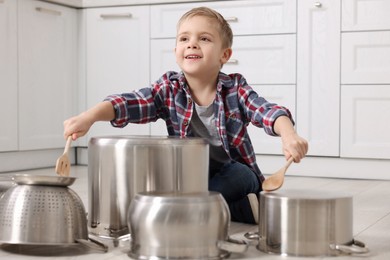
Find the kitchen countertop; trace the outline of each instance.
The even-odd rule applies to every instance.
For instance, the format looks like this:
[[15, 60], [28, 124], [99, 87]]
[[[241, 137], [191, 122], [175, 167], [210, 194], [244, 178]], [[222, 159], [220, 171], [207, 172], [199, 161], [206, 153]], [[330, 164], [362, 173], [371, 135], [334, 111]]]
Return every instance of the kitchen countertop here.
[[[366, 255], [329, 257], [319, 257], [315, 258], [307, 257], [290, 257], [275, 255], [271, 255], [258, 251], [254, 245], [250, 246], [247, 252], [240, 254], [233, 253], [228, 259], [237, 259], [246, 260], [253, 259], [276, 260], [296, 259], [313, 260], [323, 259], [332, 260], [340, 259], [345, 260], [355, 259], [362, 260], [366, 259], [375, 260], [381, 260], [390, 259], [390, 205], [388, 201], [390, 197], [390, 181], [368, 180], [348, 180], [342, 179], [320, 178], [297, 177], [287, 176], [284, 184], [283, 189], [293, 188], [298, 186], [303, 189], [321, 189], [329, 191], [330, 188], [336, 192], [344, 191], [353, 194], [354, 208], [353, 231], [354, 237], [360, 241], [365, 242], [370, 249], [370, 253]], [[32, 245], [28, 246], [0, 244], [0, 259], [41, 259], [48, 256], [52, 259], [75, 259], [79, 260], [86, 259], [102, 260], [109, 259], [133, 259], [128, 256], [130, 248], [130, 241], [120, 241], [117, 247], [114, 246], [113, 241], [105, 239], [99, 239], [108, 245], [109, 249], [107, 253], [102, 253], [88, 250], [81, 246], [65, 246], [61, 247], [55, 246], [42, 246]], [[88, 200], [87, 166], [73, 166], [71, 169], [71, 176], [77, 177], [76, 183], [69, 187], [78, 194], [87, 208]], [[249, 225], [232, 222], [230, 228], [230, 236], [237, 239], [243, 238], [243, 234], [249, 231], [257, 231], [257, 225]], [[54, 174], [54, 169], [44, 169], [18, 172], [16, 173], [47, 175]]]
[[[176, 3], [199, 2], [205, 2], [206, 0], [43, 0], [47, 2], [55, 3], [71, 7], [80, 8], [103, 7], [121, 6], [134, 5], [138, 5], [161, 4]], [[217, 0], [207, 0], [209, 1], [219, 1]]]

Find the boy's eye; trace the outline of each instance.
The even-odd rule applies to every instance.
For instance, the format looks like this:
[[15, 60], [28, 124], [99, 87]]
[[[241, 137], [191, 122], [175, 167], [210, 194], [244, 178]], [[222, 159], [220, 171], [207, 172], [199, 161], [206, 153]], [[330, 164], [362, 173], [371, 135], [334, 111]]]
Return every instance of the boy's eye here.
[[201, 37], [201, 41], [209, 41], [211, 40], [207, 37]]
[[188, 40], [188, 37], [181, 37], [180, 36], [179, 41], [183, 42]]

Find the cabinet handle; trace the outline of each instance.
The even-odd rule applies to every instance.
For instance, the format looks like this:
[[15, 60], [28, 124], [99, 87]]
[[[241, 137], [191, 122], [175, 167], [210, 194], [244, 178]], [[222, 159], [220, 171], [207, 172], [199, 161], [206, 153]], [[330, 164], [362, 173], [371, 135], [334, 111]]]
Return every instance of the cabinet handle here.
[[238, 20], [238, 18], [236, 17], [227, 17], [224, 19], [228, 22], [237, 22]]
[[102, 14], [99, 16], [103, 19], [110, 19], [127, 18], [132, 18], [132, 14], [130, 13], [123, 13], [121, 14]]
[[59, 11], [54, 10], [41, 7], [36, 7], [35, 10], [39, 12], [50, 14], [60, 16], [61, 14], [61, 12]]
[[322, 3], [320, 2], [316, 2], [314, 5], [315, 7], [320, 8], [322, 7]]
[[226, 64], [238, 64], [238, 60], [236, 59], [231, 59], [227, 61]]

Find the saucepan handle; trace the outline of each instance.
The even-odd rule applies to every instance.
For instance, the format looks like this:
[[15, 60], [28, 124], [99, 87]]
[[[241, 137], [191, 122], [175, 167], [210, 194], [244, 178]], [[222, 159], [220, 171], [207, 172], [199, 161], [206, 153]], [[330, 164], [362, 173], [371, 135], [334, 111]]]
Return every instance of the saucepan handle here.
[[244, 234], [244, 237], [250, 240], [258, 240], [259, 238], [260, 237], [258, 232], [248, 232]]
[[241, 240], [236, 240], [229, 237], [228, 240], [222, 240], [218, 241], [217, 245], [219, 249], [224, 250], [230, 252], [237, 253], [241, 253], [246, 252], [247, 248], [248, 250], [248, 245], [245, 241]]
[[364, 243], [353, 239], [352, 243], [351, 245], [347, 245], [331, 244], [330, 247], [333, 250], [337, 250], [345, 254], [364, 254], [369, 252], [369, 250], [365, 245]]
[[76, 239], [76, 242], [80, 243], [80, 244], [89, 248], [90, 249], [102, 252], [104, 252], [104, 253], [108, 251], [108, 246], [101, 242], [93, 239], [91, 238], [87, 239]]

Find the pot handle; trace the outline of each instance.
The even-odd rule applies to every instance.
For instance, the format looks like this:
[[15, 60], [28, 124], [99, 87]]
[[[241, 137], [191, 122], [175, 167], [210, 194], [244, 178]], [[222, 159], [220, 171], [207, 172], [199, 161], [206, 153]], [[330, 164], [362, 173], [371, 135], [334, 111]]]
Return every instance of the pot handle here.
[[88, 247], [90, 249], [106, 253], [108, 250], [108, 246], [103, 243], [100, 242], [91, 238], [87, 238], [89, 239], [76, 239], [76, 241], [84, 246]]
[[250, 240], [258, 240], [260, 237], [258, 232], [248, 232], [244, 234], [244, 237]]
[[248, 248], [248, 244], [245, 241], [241, 240], [236, 240], [229, 237], [227, 240], [222, 240], [218, 241], [217, 245], [219, 249], [224, 250], [229, 252], [238, 253], [242, 253], [246, 252]]
[[344, 245], [334, 244], [330, 244], [330, 248], [333, 250], [337, 250], [345, 254], [364, 254], [369, 252], [369, 250], [365, 245], [363, 242], [353, 239], [351, 245]]

